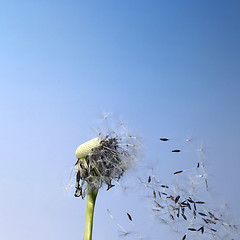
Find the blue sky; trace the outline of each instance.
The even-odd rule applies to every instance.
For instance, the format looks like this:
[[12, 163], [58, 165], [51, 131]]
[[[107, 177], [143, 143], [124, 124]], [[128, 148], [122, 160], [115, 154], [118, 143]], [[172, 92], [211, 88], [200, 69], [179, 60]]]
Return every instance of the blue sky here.
[[[99, 1], [13, 1], [0, 2], [0, 140], [1, 148], [0, 155], [1, 163], [0, 174], [1, 188], [0, 209], [2, 217], [0, 221], [0, 237], [5, 240], [16, 239], [57, 239], [61, 240], [82, 238], [85, 209], [85, 202], [65, 193], [63, 188], [76, 160], [74, 153], [79, 144], [94, 136], [93, 128], [99, 124], [100, 114], [111, 111], [116, 119], [121, 118], [140, 135], [144, 146], [141, 161], [149, 163], [158, 161], [161, 166], [160, 177], [166, 182], [175, 165], [159, 140], [161, 136], [176, 139], [176, 145], [191, 135], [197, 144], [202, 143], [205, 150], [206, 163], [213, 195], [222, 200], [226, 199], [236, 216], [240, 215], [239, 200], [240, 165], [239, 161], [240, 113], [239, 107], [240, 97], [240, 67], [240, 40], [239, 19], [240, 3], [236, 1]], [[116, 190], [99, 196], [96, 208], [96, 220], [94, 228], [94, 239], [117, 239], [117, 229], [105, 209], [112, 209], [121, 221], [121, 214], [133, 207], [141, 209], [141, 203], [135, 204]], [[193, 163], [187, 162], [191, 168]]]

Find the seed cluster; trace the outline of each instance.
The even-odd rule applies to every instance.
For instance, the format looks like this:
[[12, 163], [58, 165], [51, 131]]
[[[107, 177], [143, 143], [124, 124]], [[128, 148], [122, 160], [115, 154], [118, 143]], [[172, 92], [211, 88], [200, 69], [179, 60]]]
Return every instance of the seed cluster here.
[[[145, 184], [152, 193], [151, 199], [153, 200], [153, 205], [152, 209], [155, 215], [161, 222], [169, 225], [173, 230], [176, 226], [178, 231], [182, 231], [182, 240], [186, 239], [189, 234], [191, 238], [192, 236], [190, 233], [196, 233], [199, 239], [226, 239], [236, 240], [234, 233], [235, 232], [239, 231], [239, 227], [236, 225], [229, 222], [225, 219], [224, 214], [220, 212], [217, 208], [213, 208], [205, 201], [199, 200], [199, 197], [192, 194], [188, 191], [184, 191], [184, 187], [176, 189], [176, 188], [167, 185], [161, 184], [157, 181], [155, 177], [149, 176]], [[220, 238], [223, 234], [226, 238]]]
[[105, 183], [107, 186], [107, 190], [115, 186], [112, 182], [117, 182], [122, 177], [124, 173], [131, 168], [133, 164], [136, 157], [137, 147], [136, 138], [128, 134], [124, 136], [117, 134], [115, 131], [110, 134], [93, 139], [86, 143], [80, 145], [76, 152], [78, 159], [75, 165], [76, 167], [76, 187], [75, 196], [85, 198], [86, 192], [92, 189], [98, 189]]
[[[209, 188], [203, 148], [194, 148], [191, 142], [191, 139], [186, 139], [186, 142], [191, 145], [193, 153], [197, 153], [198, 157], [194, 156], [196, 161], [193, 168], [185, 169], [179, 169], [180, 163], [172, 173], [172, 177], [176, 180], [174, 184], [167, 184], [159, 180], [156, 176], [157, 170], [155, 166], [151, 169], [151, 173], [145, 174], [137, 178], [140, 180], [140, 184], [147, 190], [147, 198], [151, 200], [151, 210], [157, 223], [164, 224], [170, 227], [172, 231], [179, 235], [179, 240], [195, 239], [204, 240], [236, 240], [240, 239], [240, 226], [235, 224], [233, 220], [229, 218], [226, 206], [220, 206], [216, 204], [217, 197], [209, 193]], [[142, 234], [138, 231], [126, 231], [113, 217], [108, 210], [110, 216], [117, 225], [121, 232], [120, 236], [126, 238], [130, 235], [133, 240], [133, 235], [142, 240]], [[172, 154], [180, 155], [190, 151], [185, 151], [180, 148], [172, 148]], [[126, 212], [127, 216], [131, 224], [135, 224], [135, 216]], [[165, 142], [171, 142], [173, 139], [165, 138], [160, 138], [160, 141]], [[157, 238], [151, 238], [154, 239], [158, 239], [158, 235]]]
[[[157, 180], [154, 172], [147, 177], [145, 181], [141, 181], [148, 190], [150, 191], [149, 196], [153, 201], [153, 205], [152, 209], [156, 218], [162, 223], [168, 224], [173, 229], [177, 232], [181, 232], [181, 239], [184, 240], [193, 237], [199, 239], [215, 239], [234, 240], [239, 239], [239, 226], [229, 222], [223, 212], [220, 211], [219, 207], [215, 206], [215, 208], [205, 200], [202, 200], [203, 196], [203, 192], [207, 193], [208, 189], [208, 182], [206, 176], [206, 172], [201, 154], [199, 160], [195, 168], [184, 170], [179, 170], [172, 173], [175, 175], [181, 175], [186, 173], [187, 171], [192, 179], [200, 178], [202, 180], [196, 184], [195, 180], [189, 182], [181, 181], [181, 177], [175, 185], [166, 185]], [[170, 141], [166, 138], [161, 138], [160, 141]], [[183, 151], [180, 150], [175, 150], [171, 151], [179, 153]], [[197, 190], [201, 188], [201, 190], [200, 195]]]

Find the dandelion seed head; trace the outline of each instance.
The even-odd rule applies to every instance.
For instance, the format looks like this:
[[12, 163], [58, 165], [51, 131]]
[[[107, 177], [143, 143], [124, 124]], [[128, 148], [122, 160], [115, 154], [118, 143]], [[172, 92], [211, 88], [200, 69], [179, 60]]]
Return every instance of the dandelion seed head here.
[[[116, 185], [112, 184], [118, 182], [125, 172], [132, 168], [136, 162], [138, 154], [139, 146], [138, 139], [134, 136], [130, 134], [127, 130], [126, 126], [121, 123], [113, 130], [110, 130], [109, 122], [106, 122], [106, 126], [107, 132], [101, 131], [97, 132], [98, 136], [82, 144], [77, 148], [76, 153], [77, 161], [75, 165], [76, 169], [76, 189], [75, 196], [85, 198], [86, 192], [93, 188], [98, 190], [103, 184], [107, 184], [107, 191]], [[105, 119], [108, 118], [108, 115], [103, 118]]]

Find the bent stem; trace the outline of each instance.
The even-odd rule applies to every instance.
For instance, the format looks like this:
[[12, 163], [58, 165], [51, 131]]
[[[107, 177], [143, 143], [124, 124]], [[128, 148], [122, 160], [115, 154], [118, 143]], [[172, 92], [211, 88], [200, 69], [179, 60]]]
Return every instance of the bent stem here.
[[86, 213], [85, 224], [84, 235], [83, 240], [92, 240], [92, 236], [93, 220], [94, 211], [95, 203], [98, 191], [97, 189], [91, 189], [87, 195], [87, 200]]

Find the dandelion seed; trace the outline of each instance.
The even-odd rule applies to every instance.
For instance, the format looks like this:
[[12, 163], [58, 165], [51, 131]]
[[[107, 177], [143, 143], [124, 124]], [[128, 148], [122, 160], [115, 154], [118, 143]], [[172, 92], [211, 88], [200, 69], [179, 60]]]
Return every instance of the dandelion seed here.
[[164, 207], [160, 205], [157, 201], [154, 201], [157, 207], [163, 209]]
[[194, 209], [193, 214], [195, 220], [196, 218], [196, 211]]
[[113, 216], [108, 209], [107, 210], [109, 214], [112, 219], [121, 230], [123, 233], [127, 235], [129, 233], [126, 231], [125, 230], [118, 222], [117, 223]]
[[108, 184], [108, 186], [107, 191], [116, 185]]
[[132, 221], [132, 218], [130, 214], [128, 212], [127, 215], [130, 221]]
[[153, 191], [153, 195], [156, 200], [156, 193], [154, 189]]
[[194, 228], [188, 228], [189, 231], [198, 231]]
[[151, 176], [149, 176], [148, 181], [149, 184], [151, 181]]
[[178, 174], [183, 172], [183, 170], [178, 171], [174, 172], [174, 174]]
[[179, 201], [180, 197], [179, 194], [175, 199], [175, 203], [177, 203]]
[[160, 138], [161, 141], [169, 141], [169, 139], [167, 138]]
[[187, 201], [187, 204], [186, 204], [189, 209], [190, 210], [191, 210], [191, 206]]
[[208, 224], [216, 224], [216, 222], [212, 220], [208, 219], [202, 218], [205, 223]]
[[183, 240], [187, 239], [186, 238], [186, 234], [185, 234], [182, 239]]
[[207, 216], [205, 213], [199, 212], [197, 213], [202, 216]]
[[182, 217], [187, 221], [187, 217], [183, 214], [182, 213]]
[[171, 151], [175, 153], [181, 152], [181, 150], [177, 149]]
[[191, 203], [195, 203], [194, 202], [191, 197], [188, 197], [188, 201]]
[[180, 215], [179, 212], [179, 211], [178, 209], [177, 215], [178, 219]]
[[216, 220], [220, 220], [214, 216], [211, 212], [208, 212], [211, 218], [211, 219]]
[[171, 194], [170, 196], [171, 200], [174, 201], [176, 200], [174, 198]]
[[204, 227], [203, 226], [199, 228], [198, 231], [201, 231], [202, 235], [204, 232]]

